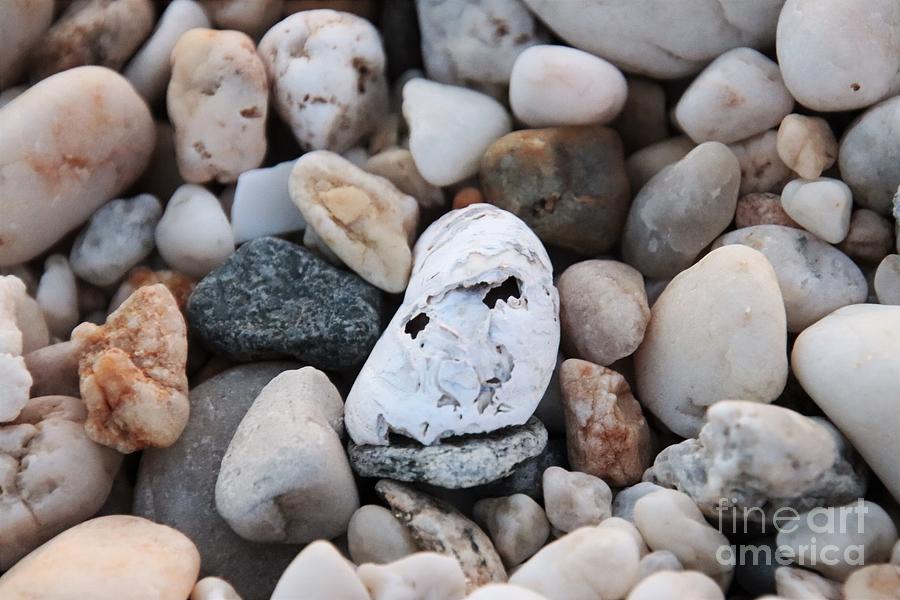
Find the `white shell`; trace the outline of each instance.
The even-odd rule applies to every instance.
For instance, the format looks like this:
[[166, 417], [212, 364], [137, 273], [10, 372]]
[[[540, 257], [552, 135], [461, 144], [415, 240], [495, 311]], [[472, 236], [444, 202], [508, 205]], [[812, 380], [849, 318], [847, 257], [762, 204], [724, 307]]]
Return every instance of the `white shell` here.
[[[546, 251], [532, 231], [516, 216], [488, 204], [477, 204], [445, 215], [424, 232], [414, 247], [413, 267], [404, 301], [373, 350], [347, 398], [344, 423], [356, 444], [386, 444], [391, 431], [431, 444], [447, 436], [487, 432], [525, 422], [535, 410], [549, 382], [555, 364], [559, 338], [559, 298], [552, 281], [552, 267]], [[490, 308], [492, 297], [502, 290], [501, 298]]]

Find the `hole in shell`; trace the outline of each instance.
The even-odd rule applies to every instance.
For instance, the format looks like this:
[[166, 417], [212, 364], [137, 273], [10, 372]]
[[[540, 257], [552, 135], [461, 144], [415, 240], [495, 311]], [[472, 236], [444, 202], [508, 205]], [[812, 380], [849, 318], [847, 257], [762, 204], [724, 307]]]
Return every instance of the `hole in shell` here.
[[425, 313], [420, 313], [408, 321], [405, 326], [404, 331], [414, 340], [421, 331], [423, 331], [430, 321], [429, 317]]
[[509, 277], [498, 286], [489, 289], [483, 299], [484, 304], [490, 308], [493, 309], [498, 301], [503, 300], [508, 303], [510, 298], [515, 298], [517, 299], [521, 297], [521, 291], [518, 279], [514, 277]]

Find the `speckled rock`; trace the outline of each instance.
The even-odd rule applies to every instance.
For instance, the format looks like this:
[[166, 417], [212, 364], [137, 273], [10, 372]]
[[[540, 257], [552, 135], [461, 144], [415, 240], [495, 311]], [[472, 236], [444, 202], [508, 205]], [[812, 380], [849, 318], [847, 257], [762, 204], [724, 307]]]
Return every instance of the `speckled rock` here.
[[900, 151], [900, 95], [884, 101], [871, 107], [852, 123], [844, 133], [840, 143], [838, 161], [842, 180], [852, 188], [855, 203], [885, 215], [891, 212], [891, 202], [900, 180], [900, 161], [895, 160]]
[[500, 138], [488, 148], [481, 159], [480, 178], [486, 201], [514, 213], [526, 222], [544, 242], [594, 256], [607, 251], [617, 242], [626, 217], [630, 197], [629, 186], [624, 170], [624, 161], [621, 141], [616, 131], [601, 127], [567, 127], [517, 131]]
[[852, 214], [847, 235], [838, 246], [843, 252], [855, 260], [863, 263], [876, 264], [883, 260], [887, 255], [892, 253], [894, 248], [894, 235], [890, 221], [874, 211], [867, 209], [856, 209]]
[[581, 527], [598, 525], [602, 521], [611, 516], [612, 493], [608, 485], [602, 480], [594, 476], [577, 471], [568, 471], [559, 467], [550, 467], [543, 473], [543, 488], [544, 504], [548, 520], [558, 532], [570, 532]]
[[759, 225], [776, 225], [797, 228], [801, 228], [787, 214], [782, 207], [779, 194], [764, 192], [757, 192], [744, 195], [738, 200], [735, 215], [735, 227], [739, 229]]
[[802, 178], [815, 179], [834, 164], [838, 153], [837, 141], [827, 121], [820, 117], [814, 117], [797, 114], [788, 114], [780, 123], [777, 135], [777, 152], [782, 161]]
[[550, 525], [543, 508], [534, 500], [525, 494], [516, 494], [511, 496], [478, 500], [473, 507], [473, 513], [476, 520], [485, 527], [505, 565], [509, 568], [519, 565], [540, 550], [550, 535]]
[[18, 81], [26, 65], [31, 51], [51, 24], [54, 14], [54, 0], [10, 0], [0, 4], [0, 90], [5, 90]]
[[376, 505], [364, 505], [354, 512], [347, 526], [347, 542], [350, 558], [357, 564], [369, 563], [382, 564], [398, 560], [417, 551], [416, 545], [409, 530], [386, 508]]
[[377, 339], [380, 325], [380, 300], [378, 292], [355, 275], [335, 269], [306, 249], [279, 239], [264, 237], [250, 241], [231, 256], [226, 263], [198, 283], [188, 303], [187, 310], [191, 327], [208, 345], [232, 359], [245, 361], [290, 356], [319, 368], [338, 369], [358, 364], [366, 357]]

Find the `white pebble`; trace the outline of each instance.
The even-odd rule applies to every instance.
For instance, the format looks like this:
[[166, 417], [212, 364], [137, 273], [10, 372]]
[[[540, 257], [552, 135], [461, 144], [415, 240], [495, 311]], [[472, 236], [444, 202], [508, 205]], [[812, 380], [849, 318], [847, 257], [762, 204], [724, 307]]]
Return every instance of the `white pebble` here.
[[341, 555], [334, 545], [327, 541], [320, 540], [307, 545], [283, 572], [269, 600], [295, 600], [299, 598], [320, 599], [361, 600], [372, 600], [355, 571], [354, 566]]
[[79, 323], [77, 282], [66, 257], [55, 253], [46, 259], [44, 272], [40, 279], [37, 290], [36, 299], [42, 310], [48, 327], [53, 336], [62, 340], [68, 339], [71, 330]]
[[814, 572], [806, 569], [783, 566], [775, 569], [775, 588], [779, 596], [787, 600], [842, 600], [843, 597], [840, 584], [825, 578]]
[[785, 186], [781, 194], [781, 202], [785, 212], [801, 226], [829, 243], [836, 244], [843, 240], [849, 231], [853, 200], [851, 189], [841, 180], [824, 177], [812, 180], [796, 179]]
[[291, 170], [296, 161], [290, 160], [268, 168], [254, 169], [242, 173], [238, 178], [231, 210], [231, 220], [234, 233], [235, 243], [239, 244], [261, 236], [278, 235], [302, 230], [306, 227], [306, 223], [297, 207], [291, 200], [288, 186]]
[[462, 600], [466, 591], [466, 578], [458, 562], [454, 557], [432, 552], [419, 552], [386, 565], [366, 564], [360, 565], [357, 570], [357, 575], [370, 594], [372, 600], [412, 600], [420, 598], [430, 600]]
[[710, 578], [702, 573], [694, 571], [676, 572], [664, 571], [652, 575], [639, 583], [628, 596], [626, 600], [724, 600], [724, 595], [718, 585]]
[[483, 525], [507, 568], [517, 566], [532, 556], [543, 546], [550, 534], [550, 525], [543, 508], [530, 497], [524, 494], [515, 494], [507, 497], [481, 499], [474, 504], [473, 511], [476, 521]]
[[639, 566], [638, 577], [642, 580], [658, 572], [667, 571], [672, 571], [679, 572], [683, 570], [683, 566], [675, 554], [668, 550], [658, 550], [646, 554], [640, 561]]
[[551, 524], [559, 531], [570, 532], [580, 527], [596, 525], [611, 516], [612, 493], [608, 485], [600, 478], [577, 471], [570, 472], [556, 466], [545, 469], [543, 476], [543, 491], [546, 514]]
[[365, 505], [355, 511], [348, 524], [347, 535], [349, 555], [356, 564], [369, 563], [382, 564], [393, 562], [416, 552], [417, 548], [408, 528], [401, 523], [388, 509], [377, 505]]

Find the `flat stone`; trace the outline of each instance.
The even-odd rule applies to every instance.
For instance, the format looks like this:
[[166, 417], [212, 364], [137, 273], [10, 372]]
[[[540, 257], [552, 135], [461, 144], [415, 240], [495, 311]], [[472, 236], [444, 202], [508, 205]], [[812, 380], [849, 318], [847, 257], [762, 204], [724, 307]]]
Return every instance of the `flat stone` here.
[[[900, 151], [900, 97], [893, 97], [871, 107], [855, 120], [844, 133], [839, 148], [838, 163], [842, 180], [852, 189], [854, 201], [859, 205], [885, 215], [890, 214], [893, 198], [900, 180], [900, 161], [895, 160]], [[871, 12], [865, 14], [876, 15], [875, 11]]]

